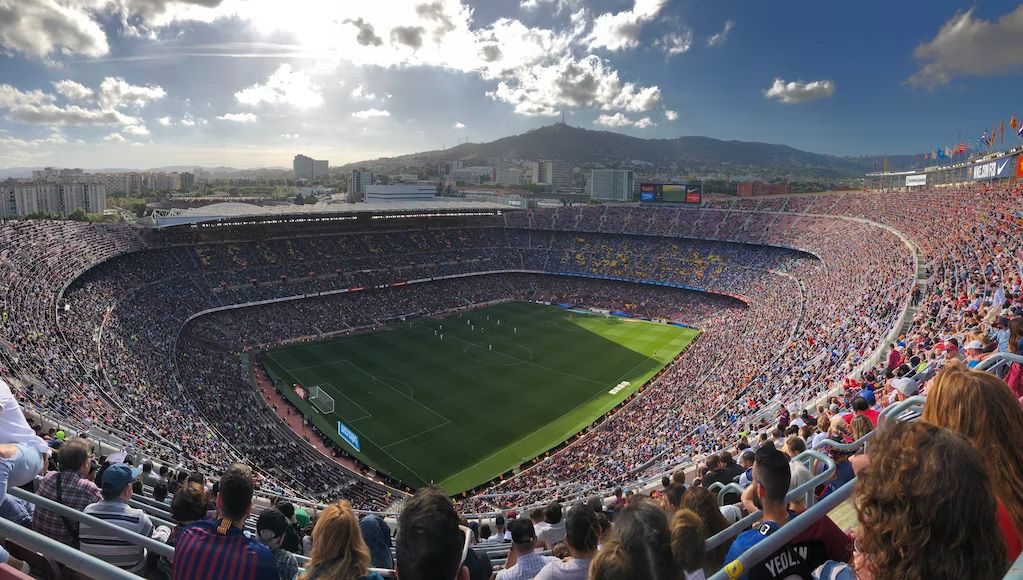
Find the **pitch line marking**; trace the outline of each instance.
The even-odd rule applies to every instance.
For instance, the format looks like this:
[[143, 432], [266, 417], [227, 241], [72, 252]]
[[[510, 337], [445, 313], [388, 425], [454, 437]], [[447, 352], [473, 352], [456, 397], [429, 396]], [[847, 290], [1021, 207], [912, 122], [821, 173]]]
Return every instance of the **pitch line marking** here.
[[437, 429], [444, 427], [451, 424], [450, 420], [446, 422], [427, 429], [413, 435], [400, 440], [380, 447], [382, 449], [386, 449], [394, 446], [414, 438], [419, 437]]

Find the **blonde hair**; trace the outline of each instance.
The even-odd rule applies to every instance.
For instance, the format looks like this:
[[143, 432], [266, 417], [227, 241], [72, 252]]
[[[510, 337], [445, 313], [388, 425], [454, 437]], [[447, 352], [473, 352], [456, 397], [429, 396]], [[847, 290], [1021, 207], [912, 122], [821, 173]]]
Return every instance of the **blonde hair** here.
[[326, 507], [320, 514], [312, 534], [313, 546], [303, 579], [318, 578], [328, 578], [332, 580], [359, 580], [368, 574], [371, 560], [369, 550], [361, 535], [357, 518], [348, 500], [342, 500]]
[[957, 361], [947, 364], [934, 380], [929, 389], [921, 420], [955, 431], [966, 437], [979, 453], [995, 494], [1010, 514], [1017, 533], [1023, 533], [1023, 447], [1019, 446], [1023, 438], [1023, 408], [1004, 381], [989, 373], [971, 370]]

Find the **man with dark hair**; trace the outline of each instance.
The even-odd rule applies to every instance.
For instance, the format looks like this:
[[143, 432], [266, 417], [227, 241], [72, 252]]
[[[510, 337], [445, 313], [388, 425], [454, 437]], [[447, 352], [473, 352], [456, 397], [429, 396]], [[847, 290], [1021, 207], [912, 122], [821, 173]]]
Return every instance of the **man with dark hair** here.
[[[38, 495], [57, 502], [74, 509], [81, 511], [88, 505], [102, 500], [100, 490], [88, 476], [92, 468], [92, 443], [83, 438], [74, 438], [63, 444], [57, 455], [59, 470], [47, 473], [37, 487]], [[61, 516], [52, 511], [40, 507], [34, 510], [32, 527], [35, 531], [60, 542], [77, 548], [79, 544], [79, 522]]]
[[254, 486], [252, 471], [246, 464], [234, 463], [222, 474], [216, 508], [220, 519], [195, 522], [182, 530], [178, 539], [172, 570], [174, 580], [274, 580], [278, 578], [275, 562], [270, 549], [256, 540], [247, 537], [243, 532], [245, 520], [251, 511]]
[[[128, 503], [133, 493], [133, 482], [140, 476], [142, 468], [134, 468], [124, 463], [110, 465], [104, 472], [102, 480], [102, 501], [87, 506], [84, 511], [87, 514], [143, 536], [151, 537], [162, 543], [168, 539], [171, 530], [164, 526], [154, 527], [150, 517], [140, 509], [132, 507]], [[81, 551], [124, 569], [134, 573], [141, 573], [146, 563], [146, 551], [141, 547], [106, 530], [89, 523], [82, 523], [80, 530]]]
[[505, 537], [506, 533], [505, 518], [502, 514], [497, 514], [494, 521], [495, 531], [484, 543], [503, 543], [507, 541]]
[[[577, 505], [568, 511], [566, 518], [566, 542], [571, 558], [563, 561], [557, 561], [547, 564], [536, 576], [536, 580], [586, 580], [591, 560], [596, 554], [600, 532], [596, 513], [586, 505]], [[680, 484], [672, 483], [669, 487], [669, 496], [673, 487]]]
[[548, 505], [544, 511], [545, 522], [547, 525], [543, 531], [538, 533], [538, 544], [552, 550], [555, 544], [564, 541], [566, 533], [565, 523], [562, 519], [562, 507], [560, 503], [556, 501]]
[[162, 482], [162, 478], [153, 471], [154, 466], [152, 462], [147, 460], [142, 465], [142, 472], [141, 479], [142, 483], [150, 487], [155, 487], [157, 484]]
[[[747, 569], [740, 580], [762, 580], [780, 578], [813, 578], [813, 570], [828, 560], [849, 561], [852, 555], [852, 541], [829, 518], [824, 517], [762, 562]], [[763, 517], [756, 528], [742, 532], [732, 543], [724, 560], [726, 567], [748, 550], [782, 527], [795, 515], [789, 511], [786, 498], [791, 482], [791, 470], [788, 456], [773, 447], [765, 446], [757, 451], [754, 462], [752, 491], [759, 500], [763, 511]]]
[[156, 501], [161, 503], [165, 502], [168, 494], [167, 485], [161, 481], [156, 483], [153, 487], [152, 492], [152, 498]]
[[863, 396], [858, 395], [852, 399], [851, 405], [853, 412], [847, 413], [841, 416], [844, 421], [851, 426], [853, 420], [856, 415], [864, 415], [876, 429], [880, 412], [870, 408], [869, 404]]
[[289, 522], [289, 529], [286, 533], [281, 548], [289, 552], [297, 554], [302, 554], [302, 549], [301, 534], [297, 526], [295, 518], [295, 509], [294, 505], [286, 501], [277, 503], [277, 510], [281, 512]]
[[523, 518], [511, 522], [508, 527], [512, 535], [512, 552], [509, 558], [513, 555], [515, 559], [515, 564], [497, 573], [496, 580], [528, 580], [533, 578], [549, 563], [558, 561], [557, 558], [542, 555], [539, 551], [534, 550], [536, 535], [532, 522]]
[[752, 469], [755, 457], [755, 453], [748, 449], [743, 451], [740, 457], [741, 465], [744, 469], [743, 473], [739, 475], [738, 481], [739, 485], [745, 488], [752, 483]]
[[398, 523], [396, 574], [400, 580], [469, 580], [469, 569], [463, 565], [471, 538], [471, 530], [460, 528], [458, 515], [449, 499], [439, 487], [432, 485], [420, 489], [408, 501], [399, 516]]

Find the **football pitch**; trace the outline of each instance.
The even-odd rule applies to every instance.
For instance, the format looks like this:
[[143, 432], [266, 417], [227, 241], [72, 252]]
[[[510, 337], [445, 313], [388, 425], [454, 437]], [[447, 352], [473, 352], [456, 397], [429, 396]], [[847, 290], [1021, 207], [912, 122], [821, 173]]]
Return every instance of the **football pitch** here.
[[[516, 302], [448, 316], [397, 323], [375, 332], [270, 350], [263, 358], [268, 371], [286, 385], [285, 394], [321, 430], [367, 464], [416, 488], [435, 482], [452, 495], [481, 484], [545, 452], [591, 424], [651, 378], [695, 338], [699, 331], [669, 325], [582, 313], [553, 306]], [[307, 389], [318, 386], [334, 399], [334, 413], [323, 414], [289, 388], [296, 383]], [[362, 449], [359, 453], [338, 434], [338, 419], [358, 435]]]

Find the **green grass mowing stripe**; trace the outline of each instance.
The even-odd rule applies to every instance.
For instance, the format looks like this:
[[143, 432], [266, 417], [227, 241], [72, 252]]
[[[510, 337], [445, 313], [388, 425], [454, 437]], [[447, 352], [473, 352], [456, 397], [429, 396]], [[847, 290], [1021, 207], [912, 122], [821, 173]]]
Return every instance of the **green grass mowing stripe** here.
[[[344, 396], [374, 416], [352, 426], [364, 437], [362, 460], [415, 486], [438, 479], [450, 493], [473, 487], [544, 451], [591, 423], [660, 369], [695, 335], [693, 331], [667, 326], [569, 314], [558, 308], [522, 303], [512, 303], [450, 318], [393, 325], [390, 330], [274, 351], [274, 361], [280, 366], [275, 373], [282, 379], [285, 366], [307, 387], [318, 383], [331, 383], [342, 419], [351, 407], [342, 408]], [[373, 387], [373, 394], [349, 391], [365, 383], [366, 375], [402, 381], [414, 389], [413, 399], [451, 420], [450, 426], [422, 420], [431, 414], [397, 396]], [[336, 419], [314, 413], [311, 420], [325, 432], [336, 436]], [[616, 397], [600, 397], [618, 382], [620, 376], [633, 383]], [[330, 363], [339, 359], [354, 361], [364, 372], [361, 380], [358, 373]], [[435, 338], [431, 329], [443, 325], [445, 340]], [[505, 353], [484, 350], [486, 344], [495, 344]], [[365, 415], [357, 410], [348, 420]]]

